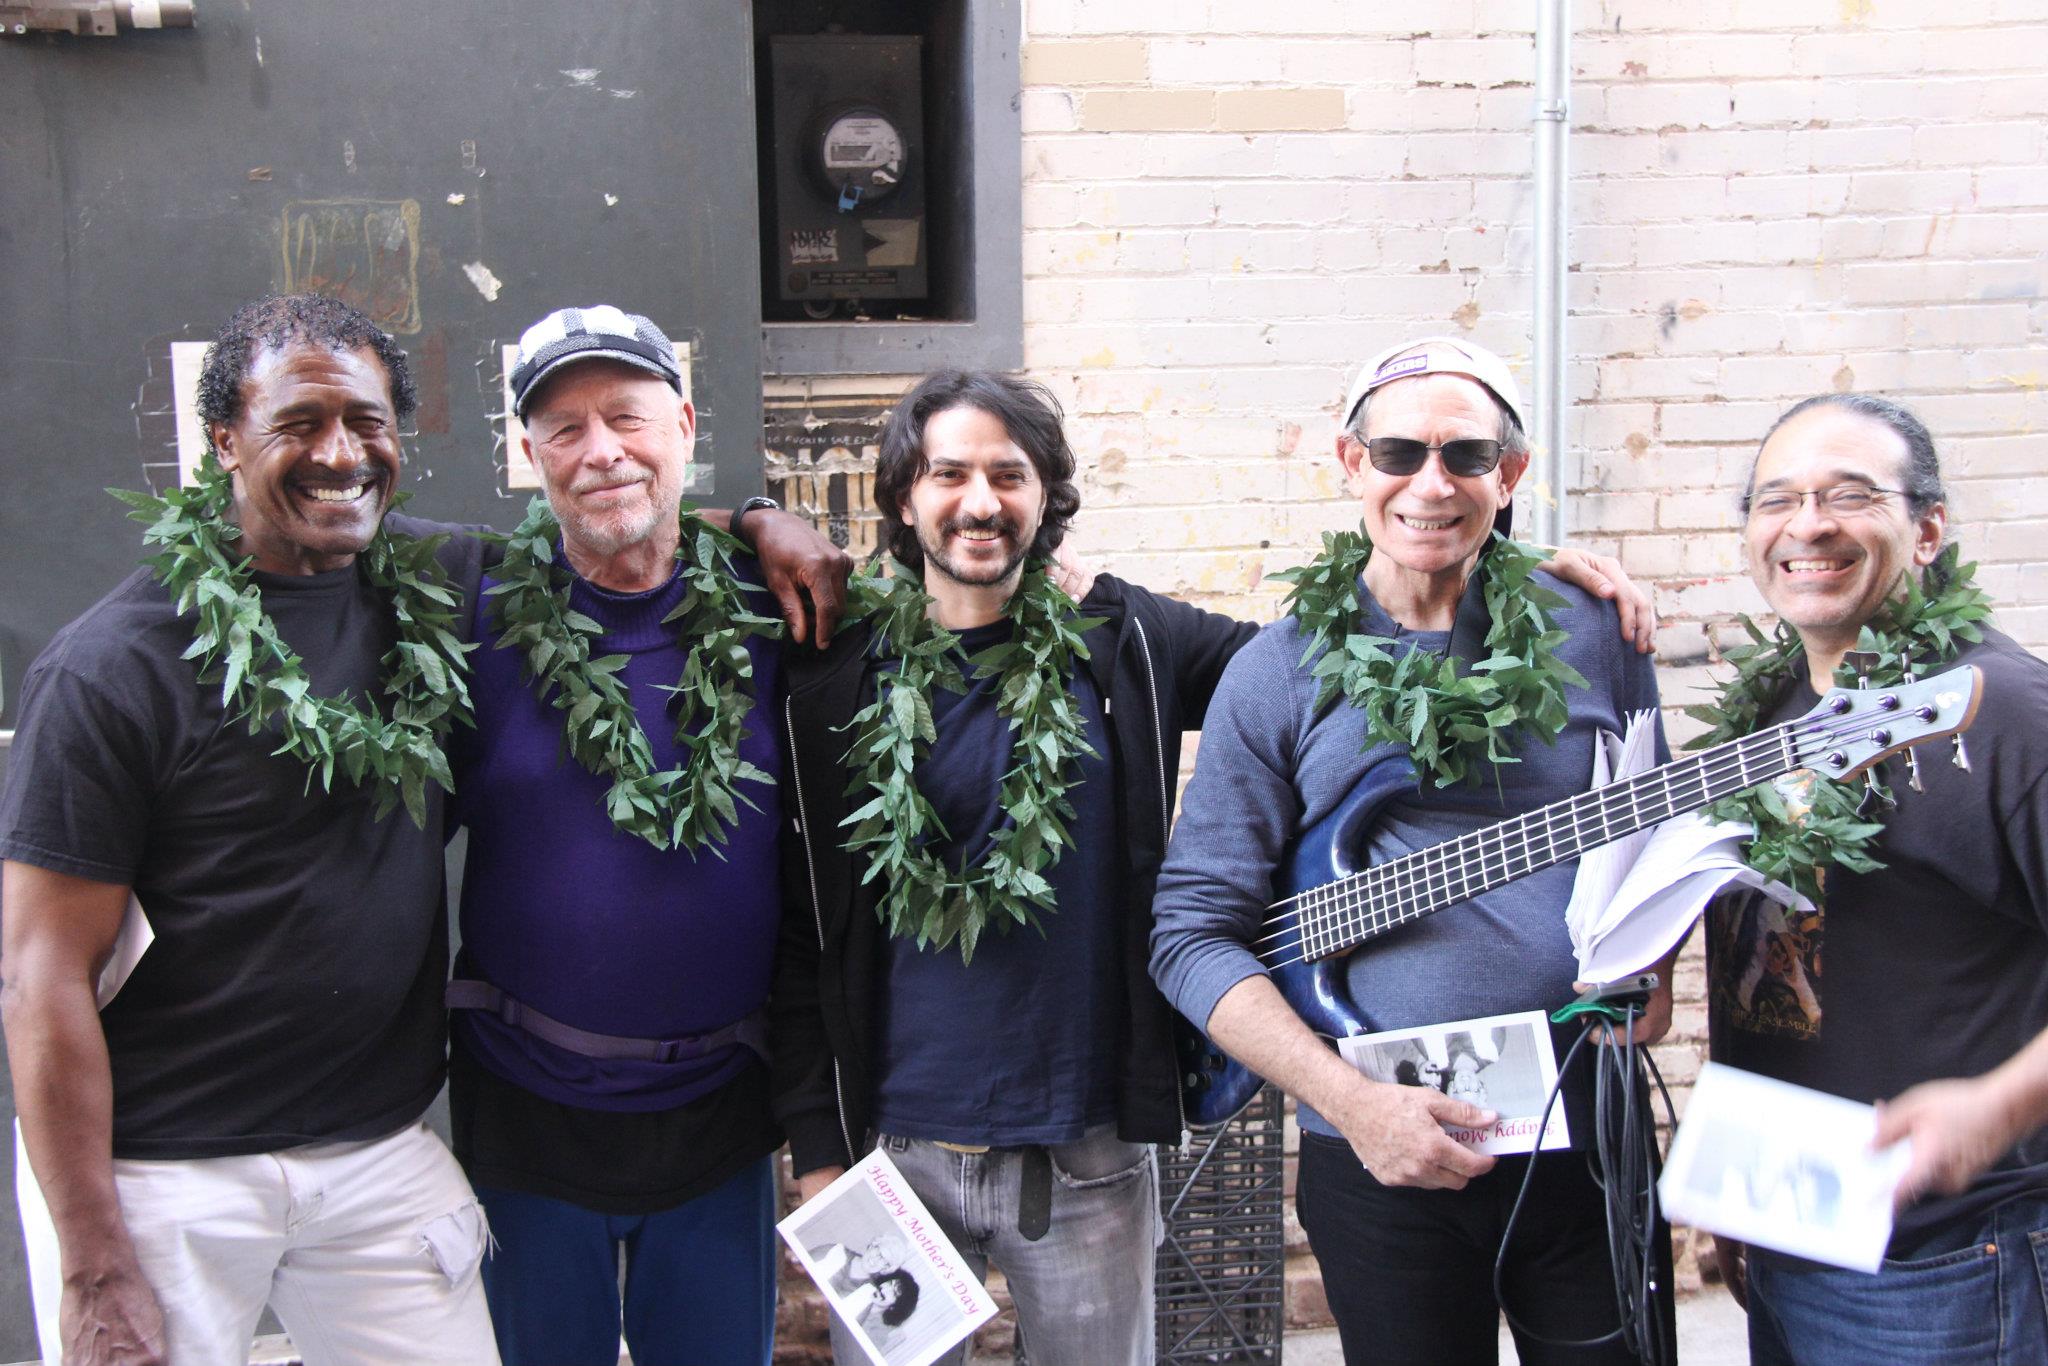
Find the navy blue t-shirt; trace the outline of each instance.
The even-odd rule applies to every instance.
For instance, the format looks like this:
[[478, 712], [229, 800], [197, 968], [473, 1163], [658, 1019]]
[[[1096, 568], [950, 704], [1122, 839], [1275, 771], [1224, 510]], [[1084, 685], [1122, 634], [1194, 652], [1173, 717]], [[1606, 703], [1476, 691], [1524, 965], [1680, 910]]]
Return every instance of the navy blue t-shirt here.
[[[1116, 820], [1109, 740], [1099, 693], [1084, 668], [1077, 668], [1071, 685], [1093, 754], [1079, 757], [1079, 781], [1067, 791], [1076, 815], [1067, 828], [1074, 845], [1046, 872], [1058, 910], [1039, 914], [1043, 935], [1027, 927], [990, 928], [978, 942], [971, 965], [962, 963], [958, 946], [920, 951], [912, 939], [885, 939], [879, 950], [883, 983], [877, 1020], [877, 1081], [873, 1112], [878, 1130], [912, 1137], [1001, 1146], [1066, 1143], [1113, 1118], [1116, 1044], [1122, 1010], [1114, 879]], [[994, 678], [978, 678], [965, 659], [1009, 638], [1008, 619], [960, 633], [964, 695], [935, 687], [931, 701], [937, 739], [918, 769], [918, 784], [951, 838], [936, 852], [954, 870], [983, 859], [1001, 822], [999, 784], [1011, 765], [1013, 733], [997, 709]]]

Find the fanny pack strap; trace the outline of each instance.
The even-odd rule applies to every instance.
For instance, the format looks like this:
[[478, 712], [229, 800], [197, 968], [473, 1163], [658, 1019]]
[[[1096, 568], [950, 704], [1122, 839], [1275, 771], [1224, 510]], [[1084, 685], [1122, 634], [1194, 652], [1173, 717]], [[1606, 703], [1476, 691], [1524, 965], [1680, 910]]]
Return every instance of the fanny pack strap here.
[[443, 1001], [449, 1009], [472, 1009], [490, 1014], [506, 1024], [563, 1049], [593, 1059], [670, 1063], [703, 1057], [736, 1043], [766, 1061], [769, 1057], [764, 1013], [756, 1010], [735, 1023], [707, 1033], [664, 1039], [637, 1038], [596, 1033], [567, 1024], [515, 999], [487, 981], [454, 978], [447, 985]]

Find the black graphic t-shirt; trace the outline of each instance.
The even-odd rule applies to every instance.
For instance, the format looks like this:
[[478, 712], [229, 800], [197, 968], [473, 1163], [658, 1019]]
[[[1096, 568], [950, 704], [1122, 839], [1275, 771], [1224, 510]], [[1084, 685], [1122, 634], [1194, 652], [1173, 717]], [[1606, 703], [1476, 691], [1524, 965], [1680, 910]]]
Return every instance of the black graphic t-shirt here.
[[[1924, 793], [1911, 791], [1903, 755], [1884, 762], [1878, 774], [1898, 800], [1873, 851], [1886, 867], [1868, 875], [1829, 869], [1820, 911], [1794, 912], [1749, 896], [1721, 898], [1708, 913], [1712, 1055], [1737, 1067], [1860, 1101], [1886, 1100], [1925, 1080], [1978, 1076], [1999, 1066], [2048, 1027], [2048, 666], [2001, 633], [1988, 630], [1984, 643], [1965, 647], [1956, 662], [1982, 670], [1984, 695], [1966, 743], [1975, 771], [1956, 768], [1946, 741], [1919, 750]], [[1925, 1199], [1901, 1214], [1893, 1249], [1909, 1247], [1928, 1233], [2021, 1194], [2048, 1193], [2048, 1130], [2028, 1136], [1961, 1197]], [[1818, 701], [1802, 672], [1770, 720], [1796, 718]]]

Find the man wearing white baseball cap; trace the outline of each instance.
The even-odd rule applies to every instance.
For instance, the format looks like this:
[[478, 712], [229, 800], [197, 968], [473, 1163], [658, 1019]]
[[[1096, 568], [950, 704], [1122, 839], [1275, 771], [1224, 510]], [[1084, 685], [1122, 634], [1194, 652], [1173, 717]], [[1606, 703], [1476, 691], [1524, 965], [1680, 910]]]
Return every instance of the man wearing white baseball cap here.
[[[1403, 764], [1414, 768], [1348, 858], [1360, 866], [1420, 851], [1583, 791], [1600, 732], [1622, 733], [1631, 713], [1658, 706], [1651, 660], [1628, 647], [1612, 606], [1537, 568], [1543, 553], [1498, 537], [1530, 457], [1517, 389], [1504, 361], [1470, 342], [1434, 336], [1393, 348], [1368, 362], [1349, 388], [1336, 452], [1361, 507], [1362, 531], [1326, 537], [1324, 554], [1290, 575], [1289, 612], [1234, 657], [1213, 699], [1156, 898], [1152, 972], [1170, 1000], [1230, 1055], [1299, 1098], [1302, 1139], [1297, 1200], [1350, 1361], [1404, 1364], [1493, 1360], [1498, 1306], [1509, 1308], [1523, 1362], [1619, 1363], [1637, 1360], [1621, 1339], [1602, 1197], [1579, 1154], [1558, 1154], [1537, 1165], [1511, 1241], [1504, 1233], [1531, 1157], [1482, 1155], [1452, 1140], [1446, 1129], [1491, 1126], [1495, 1114], [1434, 1087], [1378, 1083], [1341, 1060], [1286, 1001], [1256, 951], [1272, 903], [1308, 889], [1286, 881], [1290, 845]], [[1557, 1007], [1572, 998], [1576, 963], [1563, 920], [1576, 865], [1564, 863], [1501, 885], [1352, 951], [1335, 976], [1369, 1031], [1469, 1029], [1485, 1017]], [[1567, 1069], [1563, 1102], [1575, 1144], [1592, 1139], [1590, 1068]], [[1655, 1039], [1670, 1022], [1668, 984], [1651, 1006], [1637, 1039]], [[1658, 1232], [1662, 1320], [1669, 1326], [1668, 1233]]]

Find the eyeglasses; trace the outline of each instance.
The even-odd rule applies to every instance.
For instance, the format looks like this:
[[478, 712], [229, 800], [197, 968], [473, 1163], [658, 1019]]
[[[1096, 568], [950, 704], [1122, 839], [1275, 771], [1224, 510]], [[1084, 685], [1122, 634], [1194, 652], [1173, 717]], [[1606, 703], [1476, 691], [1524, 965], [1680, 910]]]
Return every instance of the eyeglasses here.
[[1776, 520], [1788, 518], [1796, 513], [1806, 498], [1812, 497], [1820, 511], [1838, 517], [1858, 517], [1880, 506], [1885, 497], [1904, 494], [1905, 490], [1880, 488], [1850, 482], [1815, 490], [1776, 490], [1757, 495], [1749, 502], [1748, 515], [1751, 520]]
[[1421, 469], [1432, 452], [1440, 453], [1446, 473], [1459, 477], [1471, 477], [1487, 474], [1499, 466], [1502, 450], [1501, 442], [1496, 439], [1476, 438], [1458, 439], [1435, 445], [1411, 438], [1395, 437], [1375, 437], [1365, 443], [1372, 467], [1379, 472], [1394, 476], [1412, 475]]

